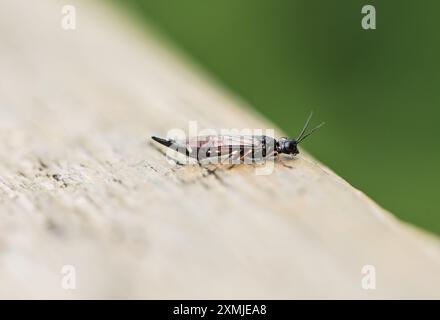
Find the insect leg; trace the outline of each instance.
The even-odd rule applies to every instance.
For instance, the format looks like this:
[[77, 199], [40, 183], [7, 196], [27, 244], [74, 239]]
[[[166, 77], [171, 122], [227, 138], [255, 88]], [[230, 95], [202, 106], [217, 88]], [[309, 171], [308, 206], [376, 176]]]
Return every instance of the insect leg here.
[[272, 153], [267, 154], [264, 158], [264, 159], [266, 162], [269, 158], [274, 157], [278, 157], [278, 153], [275, 151], [270, 152]]
[[219, 167], [219, 166], [224, 164], [230, 160], [232, 158], [237, 155], [237, 152], [233, 151], [235, 152], [230, 153], [226, 158], [221, 160], [220, 163], [218, 163], [214, 169], [210, 169], [202, 165], [201, 161], [199, 160], [197, 161], [200, 167], [204, 168], [205, 169], [210, 173], [215, 173], [215, 172]]
[[275, 156], [277, 160], [278, 161], [285, 167], [292, 169], [293, 169], [293, 167], [289, 165], [286, 164], [282, 159], [279, 153], [276, 153]]
[[285, 163], [282, 159], [280, 155], [281, 154], [276, 151], [272, 151], [270, 154], [266, 155], [266, 157], [264, 158], [267, 162], [268, 158], [273, 157], [284, 166], [288, 168], [293, 168]]
[[[221, 161], [220, 165], [221, 163], [222, 165], [226, 163], [227, 160], [229, 162], [232, 158], [232, 160], [237, 159], [237, 155], [241, 154], [237, 151], [239, 150], [234, 150], [236, 151], [231, 152], [231, 154], [226, 158], [222, 161]], [[234, 165], [233, 163], [228, 169], [231, 169]]]
[[[239, 158], [241, 163], [242, 162], [243, 162], [245, 157], [252, 153], [252, 149], [250, 149]], [[236, 164], [232, 164], [228, 169], [229, 170], [236, 166]]]

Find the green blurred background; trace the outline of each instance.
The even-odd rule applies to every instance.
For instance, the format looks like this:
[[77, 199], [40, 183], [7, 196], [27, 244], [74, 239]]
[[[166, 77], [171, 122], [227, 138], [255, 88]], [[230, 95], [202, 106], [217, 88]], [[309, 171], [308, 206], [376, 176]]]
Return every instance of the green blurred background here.
[[[147, 22], [153, 24], [228, 88], [240, 95], [289, 134], [295, 138], [311, 108], [315, 111], [315, 122], [326, 121], [327, 125], [304, 145], [307, 150], [355, 186], [365, 192], [384, 207], [403, 219], [440, 234], [439, 175], [440, 152], [437, 139], [440, 135], [437, 120], [440, 114], [440, 68], [440, 0], [410, 0], [367, 1], [347, 0], [280, 0], [276, 1], [238, 0], [115, 0], [119, 5], [127, 7]], [[367, 4], [375, 5], [377, 13], [377, 29], [365, 31], [361, 27], [361, 7]]]

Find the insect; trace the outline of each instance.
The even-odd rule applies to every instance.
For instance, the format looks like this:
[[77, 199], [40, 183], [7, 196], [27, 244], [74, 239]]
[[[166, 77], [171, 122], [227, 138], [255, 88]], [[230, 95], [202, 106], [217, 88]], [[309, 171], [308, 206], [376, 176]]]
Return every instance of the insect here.
[[298, 145], [301, 143], [314, 132], [324, 125], [324, 122], [315, 127], [306, 133], [313, 113], [310, 113], [301, 132], [296, 139], [283, 137], [277, 140], [271, 137], [264, 135], [203, 135], [180, 140], [174, 139], [165, 139], [153, 136], [151, 138], [155, 141], [165, 146], [196, 160], [200, 163], [200, 161], [214, 159], [217, 163], [221, 158], [225, 158], [222, 163], [226, 160], [231, 160], [237, 162], [251, 163], [265, 160], [269, 157], [277, 157], [281, 154], [295, 155], [299, 154]]

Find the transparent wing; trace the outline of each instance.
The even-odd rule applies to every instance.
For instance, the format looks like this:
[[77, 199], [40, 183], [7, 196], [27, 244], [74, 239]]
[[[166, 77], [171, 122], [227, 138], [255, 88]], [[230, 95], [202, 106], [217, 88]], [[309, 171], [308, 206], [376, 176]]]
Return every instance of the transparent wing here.
[[262, 143], [261, 142], [261, 136], [244, 135], [240, 136], [239, 135], [235, 136], [231, 135], [223, 135], [225, 136], [221, 136], [223, 141], [227, 144], [234, 145], [253, 146], [254, 148], [261, 147]]
[[263, 148], [267, 148], [267, 145], [263, 145], [263, 141], [270, 138], [264, 136], [242, 135], [201, 135], [199, 136], [192, 137], [182, 140], [175, 140], [174, 143], [182, 149], [180, 152], [185, 153], [189, 156], [195, 158], [205, 158], [216, 157], [235, 154], [236, 155], [263, 154]]
[[261, 147], [261, 140], [258, 136], [244, 135], [206, 135], [202, 136], [192, 137], [186, 140], [185, 144], [192, 148], [225, 148], [242, 146], [245, 147], [252, 147], [256, 148]]

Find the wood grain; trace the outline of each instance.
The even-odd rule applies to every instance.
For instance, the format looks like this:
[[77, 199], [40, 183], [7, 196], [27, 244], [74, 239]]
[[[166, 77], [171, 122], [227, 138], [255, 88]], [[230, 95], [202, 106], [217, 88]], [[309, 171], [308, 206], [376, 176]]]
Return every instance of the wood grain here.
[[[230, 170], [220, 167], [214, 175], [196, 165], [170, 167], [161, 150], [147, 140], [152, 134], [164, 136], [170, 128], [186, 129], [190, 120], [197, 121], [200, 128], [275, 128], [272, 124], [258, 115], [166, 44], [145, 32], [129, 19], [101, 2], [72, 1], [77, 10], [77, 30], [68, 32], [61, 28], [61, 3], [47, 0], [33, 1], [2, 0], [0, 4], [0, 139], [0, 297], [7, 298], [370, 298], [440, 298], [440, 249], [439, 240], [401, 222], [308, 155], [302, 153], [294, 160], [287, 160], [292, 170], [277, 163], [271, 175], [256, 175], [254, 165], [241, 165]], [[75, 266], [77, 289], [67, 291], [61, 286], [63, 265]], [[377, 282], [375, 290], [362, 290], [363, 265], [375, 265]]]

